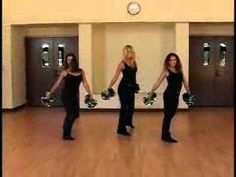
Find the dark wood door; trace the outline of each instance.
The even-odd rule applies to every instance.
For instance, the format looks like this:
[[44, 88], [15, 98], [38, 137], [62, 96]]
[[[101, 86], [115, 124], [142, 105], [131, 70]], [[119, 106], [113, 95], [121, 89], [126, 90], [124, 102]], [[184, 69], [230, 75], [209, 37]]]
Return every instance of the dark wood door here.
[[[53, 37], [41, 38], [36, 37], [32, 38], [25, 38], [26, 52], [26, 67], [27, 89], [27, 102], [29, 106], [42, 106], [40, 100], [41, 96], [42, 96], [50, 89], [52, 85], [56, 80], [63, 66], [65, 55], [68, 53], [74, 53], [78, 57], [78, 37]], [[61, 93], [61, 89], [63, 85], [63, 82], [60, 87], [56, 90], [55, 94], [57, 98], [55, 102], [54, 106], [63, 106], [60, 97]]]
[[[216, 53], [215, 60], [215, 71], [214, 84], [214, 88], [213, 93], [214, 91], [215, 97], [214, 102], [216, 106], [232, 106], [233, 104], [234, 90], [234, 41], [233, 37], [217, 37], [215, 40], [215, 55]], [[225, 65], [224, 67], [220, 66], [222, 65], [222, 57], [225, 57]], [[225, 56], [221, 56], [223, 55], [223, 50], [222, 46], [225, 46]]]
[[[197, 99], [196, 106], [232, 106], [233, 104], [234, 86], [233, 82], [234, 56], [234, 46], [233, 37], [205, 36], [190, 36], [190, 60], [189, 69], [190, 73], [189, 77], [189, 81], [191, 92], [196, 95]], [[226, 57], [224, 61], [222, 57]]]

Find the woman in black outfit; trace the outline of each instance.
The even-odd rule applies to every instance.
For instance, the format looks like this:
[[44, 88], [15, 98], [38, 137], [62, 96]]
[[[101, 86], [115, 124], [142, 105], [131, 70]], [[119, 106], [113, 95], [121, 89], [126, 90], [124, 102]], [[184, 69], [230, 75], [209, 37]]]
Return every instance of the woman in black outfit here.
[[137, 65], [135, 59], [135, 53], [133, 47], [130, 45], [126, 45], [123, 49], [123, 56], [122, 60], [118, 65], [117, 69], [113, 78], [109, 86], [110, 89], [114, 85], [122, 71], [123, 77], [120, 82], [118, 88], [118, 92], [120, 103], [120, 113], [118, 126], [117, 133], [123, 135], [127, 136], [131, 136], [131, 134], [127, 131], [126, 126], [129, 126], [130, 128], [134, 128], [132, 121], [133, 114], [134, 110], [135, 95], [136, 83], [136, 79]]
[[169, 130], [170, 128], [171, 121], [175, 114], [178, 106], [180, 92], [182, 87], [182, 81], [186, 90], [186, 91], [190, 93], [190, 90], [186, 80], [183, 74], [182, 67], [179, 56], [177, 54], [173, 53], [169, 53], [166, 57], [166, 58], [164, 62], [164, 67], [162, 72], [156, 83], [154, 84], [150, 93], [153, 93], [159, 86], [164, 79], [165, 78], [167, 79], [168, 85], [164, 93], [164, 117], [162, 127], [162, 134], [161, 139], [166, 142], [177, 143], [177, 140], [176, 140], [172, 138]]
[[74, 139], [71, 135], [71, 131], [73, 124], [75, 120], [79, 115], [78, 91], [81, 82], [81, 80], [83, 84], [85, 89], [91, 97], [92, 99], [92, 95], [83, 70], [79, 68], [78, 67], [78, 62], [75, 55], [71, 53], [67, 55], [65, 59], [64, 68], [61, 72], [60, 75], [52, 87], [49, 92], [50, 94], [54, 92], [58, 87], [64, 79], [64, 86], [62, 92], [61, 98], [66, 112], [66, 115], [63, 126], [63, 137], [61, 137], [65, 140], [74, 140]]

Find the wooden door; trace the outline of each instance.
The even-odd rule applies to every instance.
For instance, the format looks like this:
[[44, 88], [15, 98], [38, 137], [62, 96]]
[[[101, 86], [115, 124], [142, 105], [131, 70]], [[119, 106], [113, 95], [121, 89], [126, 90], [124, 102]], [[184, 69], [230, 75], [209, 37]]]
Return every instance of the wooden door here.
[[[215, 54], [216, 54], [214, 59], [215, 63], [214, 84], [214, 88], [213, 92], [215, 95], [214, 100], [214, 104], [217, 106], [233, 106], [234, 88], [234, 78], [233, 80], [234, 74], [234, 41], [233, 37], [217, 37], [214, 44], [215, 46]], [[224, 67], [220, 66], [222, 65], [222, 57], [225, 57], [225, 65]], [[224, 50], [226, 50], [225, 52], [225, 56], [223, 56]]]
[[[77, 59], [78, 59], [78, 38], [76, 37], [56, 37], [58, 38], [53, 38], [53, 50], [54, 48], [53, 57], [54, 61], [53, 66], [54, 64], [53, 71], [53, 75], [54, 81], [52, 82], [55, 82], [60, 73], [64, 63], [64, 59], [67, 53], [74, 53]], [[63, 83], [62, 83], [59, 88], [55, 91], [55, 93], [58, 99], [57, 98], [54, 104], [56, 106], [62, 106], [61, 97], [60, 99], [61, 94], [62, 86], [63, 88]], [[52, 83], [51, 84], [52, 86]]]
[[[52, 85], [56, 80], [63, 66], [65, 55], [68, 53], [74, 53], [78, 57], [78, 37], [51, 37], [41, 38], [35, 37], [33, 38], [26, 38], [25, 42], [26, 50], [26, 68], [27, 90], [27, 102], [29, 106], [42, 106], [40, 100], [41, 96], [42, 96], [50, 89]], [[57, 98], [54, 106], [63, 106], [60, 98], [61, 90], [63, 83], [55, 92]]]
[[[189, 81], [191, 92], [196, 95], [197, 99], [196, 106], [232, 106], [233, 104], [234, 85], [233, 82], [233, 59], [234, 53], [233, 49], [234, 45], [233, 41], [233, 37], [205, 36], [190, 36], [190, 58], [189, 71], [190, 69]], [[222, 64], [222, 53], [225, 49], [225, 56], [225, 66], [219, 65]], [[227, 47], [222, 49], [222, 44]]]

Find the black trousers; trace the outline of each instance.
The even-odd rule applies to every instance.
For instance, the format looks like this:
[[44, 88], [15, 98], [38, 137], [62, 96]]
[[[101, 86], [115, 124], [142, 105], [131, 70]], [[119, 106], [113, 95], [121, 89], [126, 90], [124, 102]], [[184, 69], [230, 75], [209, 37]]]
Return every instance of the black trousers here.
[[179, 92], [171, 92], [165, 91], [164, 94], [164, 117], [162, 125], [162, 137], [170, 136], [170, 129], [171, 121], [175, 114], [178, 106], [179, 100]]
[[134, 124], [132, 122], [134, 110], [135, 94], [133, 89], [121, 89], [123, 90], [118, 90], [118, 92], [120, 103], [120, 113], [119, 117], [118, 130], [121, 131], [126, 131], [126, 127], [124, 126], [128, 125], [129, 126]]
[[73, 124], [78, 116], [79, 116], [79, 105], [78, 100], [76, 96], [74, 97], [68, 97], [64, 95], [63, 97], [62, 95], [62, 100], [66, 113], [66, 114], [63, 125], [63, 137], [67, 136], [71, 136], [71, 132]]

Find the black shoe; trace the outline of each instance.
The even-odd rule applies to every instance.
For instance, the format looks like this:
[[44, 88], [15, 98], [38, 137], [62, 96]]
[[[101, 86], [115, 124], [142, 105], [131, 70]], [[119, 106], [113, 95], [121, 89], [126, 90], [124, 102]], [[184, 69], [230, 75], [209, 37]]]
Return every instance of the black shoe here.
[[129, 132], [125, 131], [121, 131], [117, 130], [117, 134], [123, 135], [126, 136], [131, 136], [131, 134]]
[[133, 129], [136, 127], [133, 125], [125, 125], [132, 128]]
[[63, 140], [68, 140], [73, 141], [75, 139], [73, 137], [69, 136], [63, 136]]
[[136, 127], [134, 125], [130, 125], [130, 127], [134, 129]]
[[174, 139], [170, 136], [168, 137], [162, 137], [161, 139], [165, 142], [173, 143], [177, 143], [178, 141]]

